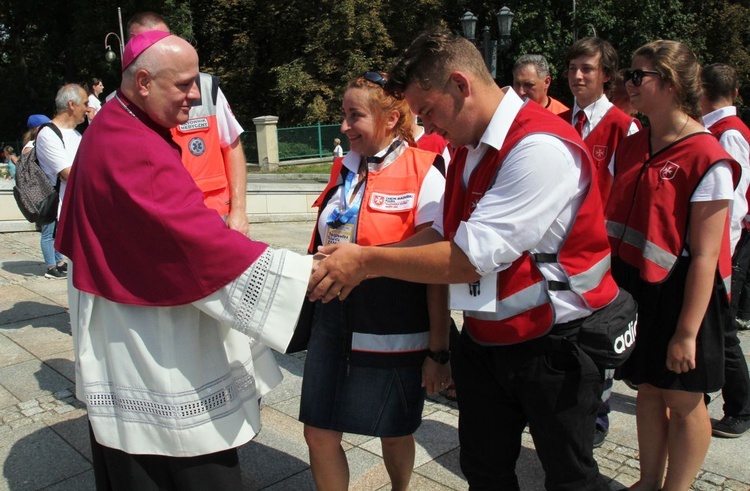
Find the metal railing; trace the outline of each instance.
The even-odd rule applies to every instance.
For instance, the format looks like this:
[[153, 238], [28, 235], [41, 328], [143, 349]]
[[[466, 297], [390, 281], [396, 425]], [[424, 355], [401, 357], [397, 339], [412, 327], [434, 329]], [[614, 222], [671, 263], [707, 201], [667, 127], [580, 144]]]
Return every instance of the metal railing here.
[[[332, 152], [334, 147], [333, 140], [338, 137], [345, 152], [349, 151], [347, 139], [340, 132], [340, 124], [319, 124], [312, 126], [277, 127], [279, 157], [280, 161], [319, 157], [319, 158], [332, 156]], [[256, 134], [251, 130], [246, 130], [242, 137], [243, 146], [247, 160], [252, 163], [257, 163], [258, 157]]]
[[[331, 157], [334, 146], [333, 139], [339, 138], [345, 153], [349, 151], [348, 141], [340, 132], [340, 124], [319, 124], [312, 126], [278, 127], [278, 145], [280, 161], [319, 157]], [[247, 161], [253, 163], [258, 163], [258, 154], [256, 134], [251, 124], [241, 136], [244, 151]], [[7, 138], [0, 141], [15, 148], [17, 155], [20, 151], [20, 142], [15, 138]]]

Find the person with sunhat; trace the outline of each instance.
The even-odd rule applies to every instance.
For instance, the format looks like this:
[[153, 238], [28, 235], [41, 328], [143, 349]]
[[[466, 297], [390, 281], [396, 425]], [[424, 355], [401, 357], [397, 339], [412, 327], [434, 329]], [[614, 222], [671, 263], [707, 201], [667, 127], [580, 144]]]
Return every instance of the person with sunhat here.
[[191, 105], [197, 98], [198, 55], [187, 41], [163, 31], [147, 31], [132, 38], [124, 49], [122, 82], [113, 99], [103, 106], [84, 136], [70, 177], [57, 237], [57, 247], [70, 259], [69, 300], [76, 364], [76, 396], [87, 405], [95, 477], [97, 489], [243, 489], [236, 448], [252, 439], [260, 429], [259, 398], [280, 382], [282, 375], [269, 348], [284, 350], [292, 336], [314, 261], [312, 257], [274, 249], [227, 228], [220, 216], [203, 204], [202, 194], [182, 164], [178, 146], [172, 141], [169, 129], [186, 121]]

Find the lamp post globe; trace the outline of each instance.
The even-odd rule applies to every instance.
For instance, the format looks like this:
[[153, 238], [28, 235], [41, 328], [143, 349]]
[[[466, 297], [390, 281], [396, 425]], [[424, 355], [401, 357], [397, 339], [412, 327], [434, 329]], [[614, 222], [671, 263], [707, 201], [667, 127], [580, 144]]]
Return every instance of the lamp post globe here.
[[105, 54], [105, 60], [110, 63], [114, 62], [117, 59], [117, 55], [110, 49], [108, 49]]
[[478, 18], [471, 12], [467, 10], [460, 19], [465, 39], [466, 38], [471, 41], [475, 41], [475, 34], [476, 26]]
[[506, 5], [500, 9], [496, 15], [498, 26], [498, 30], [500, 35], [500, 39], [502, 44], [509, 43], [511, 34], [511, 30], [513, 18], [515, 15]]

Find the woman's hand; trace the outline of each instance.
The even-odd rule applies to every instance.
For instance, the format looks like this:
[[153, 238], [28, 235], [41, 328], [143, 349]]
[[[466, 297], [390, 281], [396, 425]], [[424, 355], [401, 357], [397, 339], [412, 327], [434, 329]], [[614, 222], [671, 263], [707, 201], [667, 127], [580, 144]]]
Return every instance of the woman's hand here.
[[426, 357], [422, 368], [422, 387], [425, 387], [428, 394], [431, 394], [439, 392], [445, 389], [451, 382], [451, 372], [450, 363], [440, 364], [428, 357]]
[[687, 372], [696, 368], [696, 364], [695, 360], [696, 354], [696, 340], [695, 336], [685, 335], [676, 332], [673, 336], [668, 345], [666, 364], [667, 369], [678, 374]]

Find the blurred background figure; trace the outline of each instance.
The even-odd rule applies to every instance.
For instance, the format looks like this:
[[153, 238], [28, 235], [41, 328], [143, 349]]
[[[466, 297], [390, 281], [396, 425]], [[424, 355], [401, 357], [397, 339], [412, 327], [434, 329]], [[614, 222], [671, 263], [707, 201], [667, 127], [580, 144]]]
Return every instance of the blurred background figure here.
[[549, 96], [548, 91], [551, 83], [551, 79], [548, 62], [544, 56], [536, 54], [528, 54], [520, 57], [516, 60], [513, 70], [513, 88], [520, 97], [532, 100], [550, 111], [554, 114], [559, 114], [565, 112], [569, 108], [559, 101]]
[[85, 88], [86, 88], [88, 95], [88, 104], [89, 109], [87, 113], [87, 117], [90, 124], [96, 114], [101, 108], [101, 102], [99, 98], [100, 94], [103, 92], [104, 88], [103, 82], [98, 78], [91, 78], [88, 82]]

